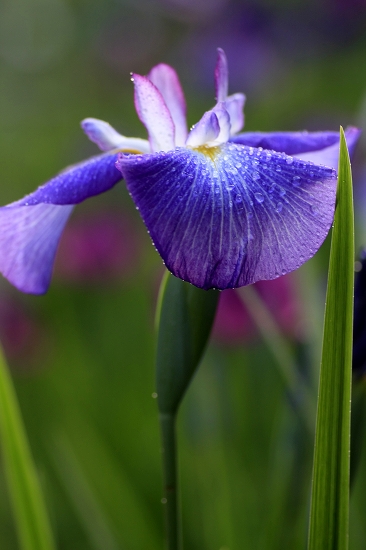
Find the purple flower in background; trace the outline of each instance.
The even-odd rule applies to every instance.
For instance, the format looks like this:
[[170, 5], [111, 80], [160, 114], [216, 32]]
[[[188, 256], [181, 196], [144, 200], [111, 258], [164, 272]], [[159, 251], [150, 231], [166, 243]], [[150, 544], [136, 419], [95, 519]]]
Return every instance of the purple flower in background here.
[[[339, 137], [337, 132], [253, 133], [238, 134], [244, 125], [243, 109], [245, 98], [243, 94], [228, 95], [228, 68], [224, 52], [219, 49], [215, 71], [216, 103], [188, 133], [184, 96], [176, 72], [166, 64], [158, 64], [147, 76], [133, 75], [136, 110], [148, 133], [149, 140], [123, 137], [105, 122], [94, 119], [85, 119], [81, 125], [88, 136], [104, 153], [67, 169], [26, 197], [0, 209], [0, 270], [7, 279], [22, 291], [38, 294], [45, 292], [49, 286], [55, 254], [62, 231], [74, 205], [90, 197], [107, 191], [123, 178], [156, 247], [167, 267], [175, 275], [203, 289], [239, 287], [263, 279], [272, 279], [298, 268], [316, 252], [325, 238], [332, 223], [334, 210]], [[351, 152], [360, 132], [352, 127], [345, 132]]]

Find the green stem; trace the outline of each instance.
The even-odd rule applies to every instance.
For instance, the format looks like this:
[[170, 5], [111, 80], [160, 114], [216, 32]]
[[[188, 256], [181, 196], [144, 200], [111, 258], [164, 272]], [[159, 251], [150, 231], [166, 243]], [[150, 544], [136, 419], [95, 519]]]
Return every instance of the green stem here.
[[176, 414], [160, 413], [159, 416], [161, 430], [162, 442], [163, 481], [164, 493], [163, 502], [165, 510], [165, 515], [167, 539], [167, 550], [181, 550], [181, 529], [178, 496], [177, 465], [176, 446], [176, 439], [175, 428]]

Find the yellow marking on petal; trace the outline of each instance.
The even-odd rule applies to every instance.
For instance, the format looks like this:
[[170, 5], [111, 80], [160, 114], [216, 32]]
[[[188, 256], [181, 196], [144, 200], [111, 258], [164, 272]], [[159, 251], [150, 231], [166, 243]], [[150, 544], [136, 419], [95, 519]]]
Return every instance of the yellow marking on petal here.
[[145, 153], [141, 151], [136, 149], [124, 148], [119, 148], [115, 150], [118, 152], [128, 153], [135, 154], [145, 154]]
[[212, 147], [210, 147], [206, 145], [204, 145], [193, 148], [196, 151], [201, 153], [210, 159], [210, 160], [215, 161], [216, 158], [220, 152], [220, 147], [216, 146]]

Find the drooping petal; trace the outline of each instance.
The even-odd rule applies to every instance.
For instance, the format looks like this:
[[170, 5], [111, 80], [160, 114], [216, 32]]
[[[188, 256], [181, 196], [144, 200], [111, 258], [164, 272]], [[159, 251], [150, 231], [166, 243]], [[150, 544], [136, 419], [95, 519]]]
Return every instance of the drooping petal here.
[[223, 289], [247, 285], [261, 279], [273, 279], [297, 268], [316, 252], [325, 238], [333, 220], [337, 176], [333, 170], [297, 160], [282, 154], [231, 144], [225, 144], [220, 147], [195, 150], [179, 148], [172, 152], [141, 156], [121, 156], [117, 164], [126, 180], [127, 186], [140, 212], [155, 245], [167, 266], [173, 274], [204, 289], [215, 288]]
[[339, 132], [328, 131], [324, 132], [271, 132], [267, 133], [261, 132], [245, 132], [231, 138], [230, 142], [253, 147], [262, 147], [262, 148], [286, 153], [288, 155], [293, 155], [307, 152], [320, 150], [339, 142]]
[[138, 115], [141, 121], [145, 126], [147, 130], [152, 151], [165, 151], [172, 150], [175, 145], [175, 129], [173, 120], [168, 108], [161, 94], [155, 85], [151, 82], [149, 78], [137, 74], [133, 74], [132, 79], [135, 89], [135, 107]]
[[168, 65], [162, 63], [152, 68], [148, 76], [148, 77], [160, 92], [169, 110], [175, 126], [175, 144], [178, 146], [184, 146], [188, 133], [186, 119], [186, 104], [184, 94], [176, 71]]
[[186, 145], [192, 147], [198, 147], [207, 143], [215, 140], [218, 136], [220, 132], [220, 128], [218, 118], [213, 111], [207, 111], [203, 116], [198, 123], [193, 126], [187, 138]]
[[42, 203], [51, 203], [56, 205], [77, 204], [92, 196], [100, 194], [112, 188], [117, 182], [121, 180], [121, 172], [114, 166], [119, 154], [106, 154], [91, 158], [83, 162], [70, 167], [53, 178], [30, 194], [13, 204], [19, 206], [23, 205], [27, 206]]
[[[339, 138], [335, 144], [328, 146], [321, 150], [297, 154], [296, 157], [303, 160], [331, 167], [338, 171], [339, 149]], [[361, 133], [359, 129], [352, 127], [345, 129], [345, 136], [350, 155], [352, 156]]]
[[149, 141], [138, 138], [131, 138], [123, 136], [116, 131], [109, 123], [95, 118], [86, 118], [81, 123], [81, 127], [91, 141], [93, 141], [103, 151], [111, 151], [114, 149], [122, 149], [125, 151], [134, 151], [144, 153], [150, 152]]
[[215, 77], [215, 82], [216, 102], [223, 102], [226, 100], [228, 92], [228, 65], [226, 56], [224, 52], [221, 48], [217, 48], [217, 60], [214, 73]]
[[225, 102], [225, 107], [230, 117], [231, 130], [230, 131], [231, 135], [235, 134], [243, 128], [244, 124], [244, 115], [243, 110], [246, 98], [244, 94], [240, 93], [236, 93], [228, 97]]
[[24, 292], [36, 294], [42, 294], [46, 292], [50, 283], [55, 255], [61, 234], [67, 220], [74, 206], [70, 205], [37, 204], [33, 206], [23, 206], [11, 205], [0, 208], [0, 271], [15, 287]]

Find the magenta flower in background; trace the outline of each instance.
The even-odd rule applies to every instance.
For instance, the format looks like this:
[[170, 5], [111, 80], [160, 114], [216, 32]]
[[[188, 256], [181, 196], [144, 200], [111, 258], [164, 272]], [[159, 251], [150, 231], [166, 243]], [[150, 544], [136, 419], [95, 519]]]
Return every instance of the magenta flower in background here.
[[[258, 281], [255, 285], [256, 290], [274, 317], [281, 331], [288, 337], [295, 340], [303, 340], [303, 329], [301, 321], [301, 307], [296, 286], [296, 282], [292, 274], [287, 275], [270, 281]], [[227, 290], [221, 293], [212, 334], [214, 340], [225, 345], [238, 345], [255, 339], [257, 335], [257, 330], [250, 315], [236, 290]]]
[[103, 210], [99, 212], [93, 212], [76, 219], [71, 220], [63, 233], [57, 253], [55, 264], [55, 276], [62, 280], [73, 283], [92, 284], [103, 282], [119, 281], [133, 274], [137, 269], [139, 264], [141, 247], [134, 224], [125, 211]]
[[0, 340], [4, 349], [5, 354], [11, 365], [20, 368], [29, 367], [38, 358], [40, 350], [45, 351], [45, 334], [38, 322], [32, 314], [25, 309], [24, 304], [18, 301], [12, 296], [2, 296], [0, 300]]
[[[243, 109], [245, 98], [243, 94], [228, 95], [228, 68], [224, 52], [219, 49], [215, 71], [216, 103], [188, 133], [184, 96], [175, 70], [163, 63], [154, 67], [147, 76], [133, 75], [136, 110], [148, 133], [149, 140], [123, 137], [107, 123], [96, 119], [85, 119], [81, 125], [88, 136], [104, 153], [67, 169], [23, 199], [0, 209], [0, 270], [7, 279], [22, 291], [38, 294], [45, 292], [49, 286], [57, 246], [62, 232], [74, 205], [90, 197], [107, 191], [123, 178], [156, 247], [168, 269], [176, 276], [204, 289], [214, 288], [223, 289], [242, 286], [264, 279], [272, 279], [298, 268], [316, 252], [324, 240], [332, 223], [334, 211], [339, 132], [239, 133], [244, 123]], [[351, 152], [360, 134], [356, 128], [350, 128], [345, 132]]]

